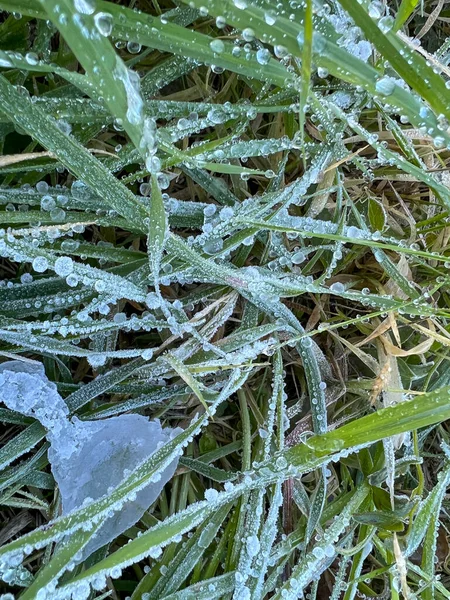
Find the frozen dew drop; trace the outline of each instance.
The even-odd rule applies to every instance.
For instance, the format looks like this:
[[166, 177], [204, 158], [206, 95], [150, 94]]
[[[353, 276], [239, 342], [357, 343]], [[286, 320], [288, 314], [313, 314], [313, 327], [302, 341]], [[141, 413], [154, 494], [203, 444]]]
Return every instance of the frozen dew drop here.
[[145, 360], [151, 360], [151, 359], [153, 356], [153, 349], [149, 348], [146, 349], [141, 352], [141, 357]]
[[210, 204], [204, 208], [203, 211], [203, 212], [206, 217], [210, 217], [215, 214], [216, 210], [216, 205], [212, 204]]
[[208, 111], [207, 116], [208, 120], [215, 124], [219, 124], [223, 122], [226, 118], [223, 112], [218, 108], [213, 108]]
[[41, 273], [45, 272], [48, 268], [48, 261], [45, 257], [39, 256], [32, 261], [32, 266], [35, 271], [39, 273]]
[[253, 557], [257, 555], [259, 551], [260, 547], [260, 543], [258, 538], [256, 535], [252, 535], [248, 537], [247, 538], [246, 543], [247, 551], [250, 557]]
[[110, 573], [110, 577], [114, 579], [116, 579], [120, 577], [122, 573], [122, 569], [118, 566], [114, 566], [116, 567], [111, 568]]
[[210, 534], [209, 530], [207, 526], [201, 533], [198, 540], [198, 546], [201, 548], [207, 548], [211, 542], [210, 538]]
[[40, 203], [42, 210], [46, 211], [50, 211], [52, 210], [56, 207], [56, 203], [53, 197], [48, 195], [44, 195], [46, 196], [43, 196]]
[[203, 248], [206, 253], [210, 255], [212, 255], [220, 251], [223, 247], [223, 241], [220, 237], [219, 239], [208, 240], [204, 245]]
[[358, 228], [354, 226], [349, 226], [347, 229], [347, 234], [349, 238], [351, 238], [356, 239], [361, 237], [361, 230]]
[[281, 470], [285, 469], [286, 468], [288, 464], [286, 458], [282, 456], [281, 456], [277, 458], [275, 462], [277, 468]]
[[69, 287], [75, 287], [78, 285], [79, 281], [79, 279], [77, 275], [72, 273], [66, 277], [66, 282]]
[[315, 546], [317, 547], [313, 548], [312, 553], [316, 558], [320, 560], [324, 558], [325, 557], [325, 553], [323, 549], [319, 546]]
[[126, 314], [122, 312], [119, 312], [114, 315], [113, 320], [115, 323], [120, 324], [126, 322], [127, 319]]
[[145, 301], [148, 308], [153, 309], [160, 307], [160, 300], [156, 293], [152, 292], [148, 294], [147, 295]]
[[292, 255], [291, 260], [293, 264], [301, 264], [305, 259], [305, 254], [299, 250]]
[[160, 171], [161, 167], [161, 162], [159, 158], [155, 156], [150, 156], [146, 159], [145, 163], [147, 170], [151, 173], [156, 173]]
[[373, 19], [380, 19], [384, 11], [384, 7], [383, 3], [378, 0], [375, 0], [369, 4], [368, 11], [368, 15]]
[[277, 58], [281, 59], [287, 57], [289, 53], [287, 48], [285, 46], [279, 45], [275, 45], [274, 48], [274, 53]]
[[142, 183], [139, 188], [140, 194], [143, 196], [149, 196], [151, 192], [151, 185], [148, 183]]
[[204, 493], [205, 500], [209, 501], [210, 502], [216, 500], [219, 494], [219, 492], [213, 488], [208, 488], [210, 489], [206, 489]]
[[188, 119], [184, 118], [180, 118], [177, 123], [177, 128], [181, 131], [182, 131], [189, 128], [191, 125], [191, 121]]
[[219, 214], [221, 221], [227, 221], [232, 218], [232, 217], [234, 213], [233, 209], [230, 207], [225, 207], [221, 209]]
[[41, 194], [45, 194], [47, 193], [49, 188], [48, 184], [45, 181], [41, 181], [36, 184], [36, 188], [37, 192]]
[[105, 291], [106, 287], [106, 283], [103, 280], [99, 279], [100, 280], [96, 280], [94, 284], [94, 288], [96, 291], [101, 293], [101, 292]]
[[233, 0], [233, 4], [234, 4], [236, 8], [243, 10], [247, 8], [248, 4], [247, 0]]
[[236, 571], [235, 574], [235, 579], [237, 583], [242, 583], [244, 580], [244, 578], [241, 572], [240, 571]]
[[74, 268], [73, 261], [70, 257], [63, 256], [56, 259], [54, 268], [56, 273], [57, 274], [62, 277], [66, 277], [71, 274]]

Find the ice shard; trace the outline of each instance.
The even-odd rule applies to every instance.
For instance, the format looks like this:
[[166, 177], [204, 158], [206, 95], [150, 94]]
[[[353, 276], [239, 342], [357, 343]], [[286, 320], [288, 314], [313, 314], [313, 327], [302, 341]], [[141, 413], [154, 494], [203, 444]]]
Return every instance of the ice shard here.
[[[162, 428], [160, 422], [137, 414], [126, 414], [98, 421], [82, 421], [75, 417], [69, 421], [67, 407], [56, 389], [56, 385], [48, 380], [42, 364], [17, 361], [9, 361], [0, 365], [0, 399], [11, 409], [36, 418], [48, 429], [47, 437], [51, 445], [48, 454], [53, 474], [61, 494], [63, 515], [73, 511], [90, 501], [100, 498], [117, 486], [139, 465], [182, 430], [178, 428]], [[163, 487], [174, 474], [179, 459], [175, 459], [161, 472], [159, 481], [149, 483], [119, 510], [108, 516], [95, 535], [82, 550], [83, 559], [100, 547], [110, 542], [137, 522], [159, 495]]]

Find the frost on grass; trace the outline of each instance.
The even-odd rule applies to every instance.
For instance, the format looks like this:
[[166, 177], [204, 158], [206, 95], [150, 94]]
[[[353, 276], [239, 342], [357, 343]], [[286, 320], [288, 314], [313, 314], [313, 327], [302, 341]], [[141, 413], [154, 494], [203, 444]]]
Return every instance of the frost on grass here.
[[[51, 444], [48, 454], [54, 476], [61, 494], [63, 515], [68, 513], [91, 501], [98, 499], [113, 490], [141, 463], [155, 451], [179, 433], [181, 429], [162, 428], [158, 420], [151, 421], [146, 417], [135, 414], [122, 415], [99, 421], [82, 421], [76, 418], [69, 420], [67, 407], [56, 389], [56, 385], [48, 380], [41, 364], [18, 361], [10, 361], [0, 365], [0, 399], [11, 409], [39, 420], [48, 430], [47, 437]], [[81, 557], [85, 558], [97, 549], [111, 541], [138, 521], [146, 510], [157, 498], [166, 482], [172, 477], [177, 465], [177, 458], [168, 465], [157, 482], [150, 483], [136, 494], [123, 509], [110, 515], [83, 550]]]

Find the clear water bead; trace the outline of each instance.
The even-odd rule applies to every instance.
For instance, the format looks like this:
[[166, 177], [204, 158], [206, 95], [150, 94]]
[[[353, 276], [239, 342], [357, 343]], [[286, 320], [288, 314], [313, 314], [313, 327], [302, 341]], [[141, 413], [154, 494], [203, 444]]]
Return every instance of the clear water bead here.
[[102, 36], [107, 37], [111, 34], [113, 25], [113, 18], [111, 14], [106, 12], [98, 12], [94, 17], [94, 21], [97, 29]]
[[265, 48], [261, 48], [257, 51], [256, 56], [257, 62], [262, 65], [265, 65], [269, 63], [271, 56], [270, 51]]
[[338, 294], [344, 292], [345, 290], [345, 286], [343, 283], [339, 282], [334, 282], [330, 287], [330, 291], [331, 291]]
[[376, 82], [375, 87], [376, 91], [381, 94], [385, 96], [389, 96], [394, 92], [396, 85], [395, 80], [390, 77], [383, 77]]
[[219, 39], [215, 39], [210, 42], [210, 47], [212, 51], [218, 54], [222, 53], [225, 49], [225, 45], [223, 41]]

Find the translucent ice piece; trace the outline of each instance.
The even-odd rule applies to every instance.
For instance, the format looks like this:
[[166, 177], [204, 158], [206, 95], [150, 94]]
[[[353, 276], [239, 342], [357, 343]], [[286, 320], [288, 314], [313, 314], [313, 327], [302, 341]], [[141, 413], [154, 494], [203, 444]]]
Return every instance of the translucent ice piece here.
[[43, 364], [13, 360], [0, 364], [0, 399], [11, 409], [35, 418], [41, 422], [43, 426], [50, 430], [56, 430], [68, 417], [68, 409], [58, 392], [55, 384], [47, 379]]
[[[53, 474], [59, 487], [62, 499], [63, 515], [78, 508], [89, 499], [96, 500], [118, 485], [134, 469], [162, 445], [179, 433], [181, 429], [163, 429], [158, 421], [149, 421], [146, 417], [134, 414], [110, 418], [103, 421], [74, 421], [69, 437], [74, 438], [68, 443], [74, 446], [79, 438], [84, 439], [78, 450], [68, 458], [59, 451], [64, 449], [64, 442], [53, 440], [49, 453]], [[179, 460], [174, 460], [161, 472], [159, 481], [150, 483], [136, 494], [136, 499], [128, 502], [121, 510], [113, 513], [104, 523], [82, 552], [84, 558], [103, 545], [111, 541], [137, 522], [148, 508], [158, 497], [163, 487], [173, 475]]]
[[[146, 417], [135, 414], [122, 415], [99, 421], [68, 420], [68, 410], [54, 383], [48, 381], [42, 364], [10, 361], [0, 365], [0, 399], [11, 409], [36, 418], [48, 429], [47, 437], [51, 445], [48, 452], [53, 474], [60, 490], [63, 514], [67, 514], [88, 502], [100, 498], [118, 485], [139, 465], [160, 447], [183, 430], [179, 428], [162, 428], [158, 420], [151, 421]], [[149, 507], [157, 498], [166, 482], [173, 476], [179, 459], [175, 459], [161, 473], [158, 481], [149, 483], [119, 510], [108, 517], [81, 553], [82, 560], [102, 546], [110, 542], [138, 521]]]

